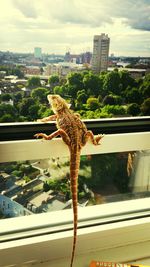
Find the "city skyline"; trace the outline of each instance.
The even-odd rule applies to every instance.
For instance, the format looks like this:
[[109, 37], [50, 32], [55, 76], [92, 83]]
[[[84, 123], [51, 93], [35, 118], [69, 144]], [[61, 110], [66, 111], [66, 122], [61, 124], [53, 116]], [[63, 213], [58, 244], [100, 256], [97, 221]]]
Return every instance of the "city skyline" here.
[[0, 51], [20, 52], [29, 53], [33, 53], [35, 47], [41, 47], [43, 53], [47, 53], [64, 54], [68, 51], [75, 54], [81, 53], [87, 51], [92, 52], [93, 46], [93, 36], [103, 33], [108, 34], [111, 40], [110, 45], [110, 54], [113, 53], [117, 56], [150, 56], [150, 19], [149, 15], [150, 9], [150, 0], [100, 0], [54, 0], [56, 1], [48, 0], [32, 0], [34, 1], [26, 0], [6, 0], [1, 4], [0, 15]]

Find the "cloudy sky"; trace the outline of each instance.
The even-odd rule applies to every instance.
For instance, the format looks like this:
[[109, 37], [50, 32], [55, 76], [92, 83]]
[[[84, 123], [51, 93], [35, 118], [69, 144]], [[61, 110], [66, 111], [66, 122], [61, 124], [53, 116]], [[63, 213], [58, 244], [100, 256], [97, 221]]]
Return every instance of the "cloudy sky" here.
[[68, 50], [72, 53], [78, 53], [87, 51], [87, 50], [92, 52], [93, 40], [93, 36], [102, 33], [107, 33], [110, 38], [110, 53], [113, 53], [118, 56], [122, 55], [127, 56], [150, 56], [150, 0], [1, 0], [0, 9], [0, 51], [25, 52], [33, 52], [34, 47], [41, 47], [43, 53], [59, 53], [63, 54]]

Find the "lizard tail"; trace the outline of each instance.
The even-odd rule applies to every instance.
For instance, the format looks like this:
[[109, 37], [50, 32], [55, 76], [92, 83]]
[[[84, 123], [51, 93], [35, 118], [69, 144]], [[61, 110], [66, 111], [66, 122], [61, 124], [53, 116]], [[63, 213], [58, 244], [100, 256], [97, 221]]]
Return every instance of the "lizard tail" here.
[[73, 233], [74, 231], [73, 238], [73, 242], [72, 253], [70, 267], [74, 266], [73, 265], [74, 258], [76, 246], [77, 236], [77, 232], [78, 214], [78, 176], [80, 161], [80, 152], [78, 151], [71, 151], [70, 166], [70, 174], [71, 186], [72, 200], [73, 208], [74, 224], [74, 228]]

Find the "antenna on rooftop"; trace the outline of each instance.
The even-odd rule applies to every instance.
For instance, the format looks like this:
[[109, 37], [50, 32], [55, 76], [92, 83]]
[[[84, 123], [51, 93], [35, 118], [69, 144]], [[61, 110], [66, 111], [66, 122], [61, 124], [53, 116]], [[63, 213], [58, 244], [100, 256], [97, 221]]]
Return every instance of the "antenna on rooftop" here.
[[71, 52], [71, 48], [69, 46], [67, 47], [66, 48], [66, 52], [70, 52], [69, 53]]

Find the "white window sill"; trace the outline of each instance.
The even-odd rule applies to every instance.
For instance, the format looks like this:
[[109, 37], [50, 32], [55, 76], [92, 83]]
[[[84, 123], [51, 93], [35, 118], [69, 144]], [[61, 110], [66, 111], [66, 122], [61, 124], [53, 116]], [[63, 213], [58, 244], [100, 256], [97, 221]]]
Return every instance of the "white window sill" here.
[[[150, 199], [133, 200], [115, 203], [99, 205], [93, 207], [79, 208], [79, 220], [78, 239], [75, 259], [78, 264], [74, 266], [89, 266], [89, 262], [93, 259], [111, 261], [131, 262], [137, 259], [146, 258], [150, 257], [150, 217], [148, 217], [150, 204]], [[69, 262], [72, 248], [72, 220], [72, 210], [66, 210], [64, 211], [59, 211], [46, 214], [23, 217], [13, 219], [8, 219], [6, 224], [5, 220], [1, 221], [1, 232], [14, 231], [5, 237], [15, 239], [11, 241], [6, 241], [0, 244], [0, 267], [9, 266], [32, 266], [31, 263], [38, 266], [51, 266], [55, 267], [62, 266], [69, 266]], [[39, 226], [43, 225], [43, 228], [34, 230]], [[86, 219], [86, 228], [79, 228], [85, 224]], [[29, 233], [33, 235], [32, 237], [28, 237]], [[18, 230], [18, 233], [14, 234], [15, 230]], [[22, 232], [23, 228], [27, 231]], [[142, 214], [143, 218], [137, 218], [141, 216]], [[93, 226], [87, 226], [93, 223]], [[59, 233], [58, 229], [63, 231]], [[42, 262], [44, 264], [37, 265]], [[140, 210], [143, 210], [141, 215]], [[120, 216], [122, 212], [124, 215]], [[60, 224], [58, 226], [58, 220]]]

